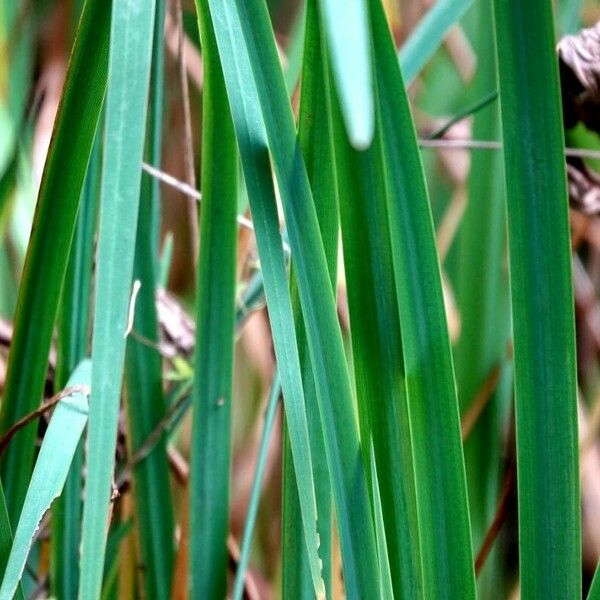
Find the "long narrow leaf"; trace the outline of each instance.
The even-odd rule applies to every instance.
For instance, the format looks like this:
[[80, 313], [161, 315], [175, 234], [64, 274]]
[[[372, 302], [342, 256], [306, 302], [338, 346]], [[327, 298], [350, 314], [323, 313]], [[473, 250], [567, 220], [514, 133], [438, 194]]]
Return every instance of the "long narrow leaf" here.
[[265, 413], [263, 429], [252, 488], [248, 506], [239, 561], [234, 584], [232, 600], [242, 600], [244, 588], [244, 581], [248, 564], [252, 538], [256, 521], [259, 501], [271, 435], [276, 415], [279, 398], [281, 394], [281, 386], [278, 374], [275, 371]]
[[203, 144], [201, 182], [203, 202], [201, 212], [201, 232], [197, 284], [197, 340], [195, 353], [193, 398], [194, 412], [191, 465], [190, 522], [190, 596], [200, 598], [225, 597], [227, 590], [227, 540], [229, 517], [229, 490], [231, 455], [231, 412], [235, 299], [237, 182], [238, 166], [235, 136], [220, 65], [209, 20], [205, 16], [205, 4], [198, 9], [205, 78], [203, 92]]
[[132, 276], [139, 200], [141, 171], [151, 57], [154, 11], [154, 0], [127, 0], [115, 4], [111, 22], [109, 81], [106, 109], [106, 127], [103, 166], [92, 357], [92, 393], [89, 422], [86, 490], [84, 503], [79, 598], [93, 600], [100, 597], [109, 510], [110, 487], [113, 468], [125, 349], [128, 303]]
[[[86, 178], [66, 275], [58, 320], [57, 359], [54, 387], [56, 392], [66, 387], [69, 376], [89, 352], [89, 332], [91, 289], [94, 238], [99, 195], [99, 184], [101, 149], [101, 128], [98, 129]], [[83, 475], [83, 445], [80, 444], [74, 455], [63, 493], [52, 506], [51, 582], [53, 593], [58, 597], [76, 598], [79, 575], [79, 550], [81, 519]]]
[[[339, 222], [333, 152], [333, 137], [324, 33], [316, 0], [308, 0], [306, 7], [306, 19], [298, 136], [312, 189], [316, 212], [323, 241], [332, 288], [336, 287]], [[319, 406], [301, 309], [293, 259], [291, 277], [291, 290], [304, 386], [318, 517], [319, 549], [326, 595], [330, 599], [332, 592], [332, 533], [331, 487], [327, 466], [325, 443], [319, 415]], [[292, 465], [289, 443], [289, 435], [286, 428], [284, 439], [282, 553], [282, 592], [285, 597], [312, 598], [307, 549], [296, 533], [301, 519], [295, 474]]]
[[574, 319], [570, 243], [562, 118], [551, 0], [495, 0], [495, 15], [508, 211], [511, 292], [513, 316], [521, 593], [525, 598], [575, 598], [581, 595], [581, 552]]
[[473, 598], [475, 594], [474, 570], [457, 397], [431, 213], [411, 114], [392, 39], [380, 0], [371, 0], [375, 69], [388, 194], [388, 209], [404, 358], [415, 472], [424, 597]]
[[[263, 142], [262, 118], [272, 156], [286, 220], [297, 276], [299, 293], [306, 326], [311, 360], [315, 376], [343, 558], [346, 590], [350, 597], [365, 595], [379, 589], [376, 574], [377, 555], [366, 480], [352, 406], [352, 398], [339, 325], [317, 218], [278, 58], [268, 14], [263, 0], [210, 0], [210, 7], [238, 137], [251, 133], [251, 140], [255, 145]], [[245, 119], [245, 111], [250, 109], [258, 123]], [[299, 485], [304, 481], [298, 476]]]
[[587, 598], [587, 600], [600, 600], [600, 570], [597, 565], [590, 587]]
[[54, 412], [44, 438], [36, 463], [16, 530], [13, 544], [0, 589], [0, 599], [11, 600], [21, 578], [34, 537], [44, 513], [48, 510], [52, 501], [61, 493], [82, 433], [88, 418], [88, 398], [92, 364], [86, 358], [75, 370], [67, 383], [67, 387], [78, 386], [83, 387], [61, 399]]
[[[400, 328], [389, 226], [380, 127], [377, 122], [372, 147], [359, 153], [351, 147], [337, 117], [335, 153], [338, 176], [344, 257], [356, 388], [362, 440], [371, 440], [377, 471], [387, 475], [379, 479], [383, 521], [388, 548], [389, 565], [395, 593], [398, 598], [418, 598], [421, 593], [421, 576], [414, 476]], [[370, 448], [363, 446], [366, 464], [371, 465]], [[369, 469], [371, 479], [376, 475]]]
[[[127, 342], [125, 369], [127, 408], [131, 452], [135, 453], [151, 433], [163, 416], [166, 408], [163, 392], [161, 355], [145, 341], [158, 342], [158, 327], [155, 301], [158, 252], [156, 233], [159, 224], [155, 222], [160, 200], [158, 182], [144, 175], [142, 180], [134, 263], [134, 277], [141, 285], [136, 301], [133, 328], [142, 339], [129, 338]], [[134, 470], [134, 483], [135, 511], [141, 559], [144, 565], [144, 589], [146, 598], [166, 599], [170, 597], [174, 548], [174, 522], [166, 444], [163, 437], [150, 454]], [[156, 0], [150, 107], [148, 118], [145, 157], [150, 164], [160, 164], [162, 135], [164, 0]]]
[[[11, 346], [4, 396], [0, 416], [0, 431], [4, 432], [21, 417], [35, 409], [42, 396], [52, 333], [75, 225], [81, 192], [105, 92], [111, 3], [100, 0], [88, 0], [83, 13], [64, 88], [38, 198], [32, 235], [28, 249], [15, 320], [15, 331]], [[15, 436], [2, 462], [1, 474], [6, 486], [6, 499], [11, 522], [16, 523], [26, 491], [32, 466], [36, 429], [30, 424]]]
[[333, 72], [339, 94], [348, 134], [352, 144], [357, 148], [366, 148], [371, 144], [374, 128], [374, 108], [369, 39], [369, 27], [366, 0], [320, 0], [331, 57]]
[[[0, 572], [5, 573], [13, 542], [12, 529], [9, 520], [3, 489], [0, 482]], [[14, 596], [15, 600], [24, 600], [24, 595], [21, 584], [19, 585]]]
[[431, 58], [450, 30], [466, 12], [474, 0], [437, 0], [433, 6], [426, 14], [411, 33], [399, 52], [400, 62], [405, 83], [409, 85]]
[[[510, 328], [508, 281], [505, 265], [506, 227], [502, 155], [497, 152], [474, 150], [471, 154], [471, 165], [468, 183], [468, 202], [462, 221], [459, 236], [459, 268], [455, 292], [461, 315], [461, 334], [455, 351], [456, 373], [460, 408], [463, 415], [470, 409], [475, 398], [493, 370], [504, 357]], [[508, 404], [507, 399], [499, 393], [494, 393], [465, 443], [464, 448], [474, 549], [480, 547], [495, 513], [500, 482], [501, 414]], [[474, 84], [474, 95], [480, 97], [496, 87], [495, 49], [493, 35], [492, 1], [478, 0], [476, 7], [478, 66]], [[497, 139], [500, 133], [499, 112], [496, 104], [475, 114], [473, 125], [473, 139]], [[499, 582], [491, 578], [494, 561], [491, 556], [478, 580], [480, 598], [497, 598]]]
[[377, 473], [377, 468], [373, 446], [371, 443], [370, 448], [370, 470], [372, 486], [373, 508], [375, 516], [375, 527], [379, 558], [379, 575], [381, 582], [381, 595], [382, 599], [388, 599], [392, 600], [394, 598], [392, 578], [390, 570], [390, 561], [387, 548], [385, 529], [381, 499], [379, 491], [380, 485]]
[[[290, 433], [302, 513], [303, 532], [309, 552], [311, 577], [316, 595], [323, 594], [318, 555], [317, 520], [310, 451], [298, 350], [293, 321], [292, 309], [288, 286], [274, 190], [265, 139], [264, 123], [257, 103], [246, 101], [246, 97], [254, 87], [247, 54], [236, 55], [217, 47], [217, 40], [210, 25], [212, 15], [215, 28], [224, 38], [225, 47], [233, 41], [243, 39], [238, 23], [226, 28], [227, 19], [215, 20], [215, 9], [211, 5], [211, 17], [207, 13], [207, 2], [199, 2], [198, 9], [205, 34], [204, 52], [219, 54], [226, 84], [252, 212], [276, 356], [283, 392], [286, 415]], [[190, 567], [193, 571], [201, 568], [193, 556]]]
[[27, 106], [27, 100], [33, 72], [35, 50], [34, 43], [35, 26], [31, 19], [23, 19], [22, 14], [28, 9], [27, 0], [14, 0], [10, 2], [3, 2], [0, 6], [0, 69], [2, 81], [0, 88], [0, 164], [0, 176], [4, 174], [14, 153], [23, 119]]

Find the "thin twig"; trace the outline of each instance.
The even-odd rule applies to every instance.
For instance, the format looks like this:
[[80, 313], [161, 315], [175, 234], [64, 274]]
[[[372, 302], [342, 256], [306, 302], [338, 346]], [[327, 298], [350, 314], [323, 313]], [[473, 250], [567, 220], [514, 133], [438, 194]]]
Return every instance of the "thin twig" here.
[[500, 366], [495, 366], [486, 379], [482, 387], [475, 397], [461, 421], [461, 430], [463, 442], [468, 438], [478, 420], [489, 401], [493, 393], [497, 386], [500, 376]]
[[[186, 58], [184, 41], [183, 12], [181, 0], [175, 0], [175, 16], [178, 34], [178, 47], [179, 71], [184, 124], [184, 164], [187, 183], [193, 188], [197, 188], [196, 181], [190, 106], [189, 89], [186, 67]], [[192, 245], [192, 255], [195, 275], [197, 269], [200, 237], [198, 218], [198, 207], [192, 199], [188, 197], [188, 212], [190, 223], [190, 229]]]
[[[473, 149], [494, 150], [500, 150], [503, 148], [502, 143], [498, 141], [482, 140], [454, 139], [419, 139], [418, 143], [421, 148], [426, 148], [456, 150], [464, 149], [469, 150]], [[600, 160], [600, 150], [596, 150], [587, 148], [579, 148], [567, 147], [565, 150], [565, 156], [570, 157], [586, 158]]]
[[[163, 183], [200, 202], [202, 201], [202, 194], [192, 186], [161, 170], [143, 161], [141, 169], [151, 176], [157, 179]], [[254, 232], [254, 227], [251, 220], [242, 215], [237, 215], [237, 221], [240, 226]], [[289, 245], [282, 239], [284, 251], [288, 254], [291, 252]]]
[[570, 147], [565, 149], [565, 155], [569, 157], [586, 158], [600, 160], [600, 151], [591, 149], [581, 148], [572, 148]]
[[143, 162], [142, 165], [142, 170], [162, 182], [201, 203], [202, 198], [201, 193], [192, 186], [161, 170], [147, 163]]
[[456, 124], [473, 115], [497, 99], [498, 95], [498, 90], [494, 90], [489, 93], [472, 105], [461, 111], [451, 118], [429, 135], [429, 140], [439, 139], [452, 127]]
[[[202, 194], [192, 186], [161, 170], [145, 162], [142, 165], [142, 170], [148, 174], [169, 186], [194, 199], [200, 203], [202, 200]], [[242, 215], [237, 215], [237, 221], [239, 225], [253, 232], [254, 232], [254, 227], [252, 221]]]
[[502, 146], [501, 142], [484, 140], [454, 139], [443, 138], [441, 139], [419, 139], [418, 143], [421, 148], [426, 148], [456, 150], [466, 149], [501, 150]]
[[[443, 149], [454, 150], [469, 149], [502, 150], [502, 144], [496, 141], [448, 139], [420, 139], [418, 142], [420, 147], [426, 149]], [[202, 197], [200, 192], [192, 186], [161, 170], [145, 162], [142, 165], [142, 170], [169, 186], [194, 199], [201, 203]], [[570, 147], [565, 149], [565, 155], [571, 157], [587, 158], [600, 160], [600, 151], [591, 149], [574, 148]], [[238, 223], [253, 232], [254, 228], [251, 221], [242, 216], [238, 216]]]
[[507, 516], [510, 495], [515, 484], [516, 467], [514, 459], [511, 462], [505, 478], [502, 491], [497, 506], [495, 515], [491, 525], [487, 532], [475, 561], [475, 575], [479, 575]]
[[436, 232], [437, 245], [440, 263], [444, 263], [448, 253], [459, 230], [467, 204], [466, 192], [464, 186], [460, 185], [452, 196]]
[[74, 385], [66, 388], [61, 391], [42, 404], [39, 408], [26, 415], [9, 428], [6, 432], [0, 439], [0, 454], [2, 454], [16, 433], [20, 430], [52, 408], [63, 399], [77, 393], [82, 393], [89, 396], [90, 392], [90, 388], [85, 385]]
[[[197, 48], [187, 35], [184, 34], [183, 44], [186, 58], [185, 65], [189, 79], [195, 86], [197, 90], [201, 92], [203, 88], [203, 81], [204, 77], [202, 56]], [[173, 58], [177, 61], [179, 54], [179, 33], [177, 29], [177, 25], [170, 13], [168, 11], [165, 16], [165, 38], [166, 46]]]
[[[234, 574], [236, 573], [238, 568], [240, 557], [240, 549], [233, 535], [230, 533], [227, 539], [227, 545], [229, 556], [229, 565]], [[247, 570], [244, 575], [244, 597], [250, 600], [260, 600], [260, 595], [258, 591], [258, 588], [252, 577], [250, 572]]]
[[171, 471], [175, 479], [180, 486], [185, 487], [189, 479], [189, 474], [190, 468], [188, 463], [178, 450], [170, 444], [167, 449], [167, 457]]
[[120, 490], [132, 470], [150, 454], [160, 440], [163, 434], [168, 427], [173, 417], [183, 405], [189, 397], [189, 386], [182, 390], [181, 396], [174, 402], [170, 405], [161, 419], [134, 453], [131, 458], [121, 471], [117, 479], [116, 486]]

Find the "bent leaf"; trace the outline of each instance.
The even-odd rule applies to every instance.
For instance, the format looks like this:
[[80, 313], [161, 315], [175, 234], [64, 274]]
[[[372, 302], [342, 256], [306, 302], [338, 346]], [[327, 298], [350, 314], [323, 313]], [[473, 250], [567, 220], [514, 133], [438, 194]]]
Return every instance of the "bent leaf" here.
[[65, 396], [59, 401], [50, 421], [37, 459], [18, 524], [0, 591], [0, 599], [11, 600], [21, 578], [34, 537], [44, 514], [49, 508], [53, 500], [61, 494], [70, 466], [88, 417], [88, 398], [91, 375], [91, 361], [87, 359], [81, 362], [69, 379], [66, 387], [80, 386], [84, 388]]

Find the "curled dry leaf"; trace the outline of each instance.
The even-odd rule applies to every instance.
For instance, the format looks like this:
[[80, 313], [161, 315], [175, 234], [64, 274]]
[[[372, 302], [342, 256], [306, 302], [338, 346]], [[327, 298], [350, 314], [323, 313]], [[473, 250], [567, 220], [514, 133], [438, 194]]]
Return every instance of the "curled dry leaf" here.
[[[600, 134], [600, 22], [593, 27], [582, 30], [576, 34], [563, 37], [558, 45], [559, 66], [560, 70], [564, 124], [568, 130], [581, 122], [589, 129]], [[600, 213], [600, 177], [586, 166], [581, 158], [569, 157], [567, 161], [568, 188], [571, 205], [576, 209], [588, 215]]]
[[180, 355], [187, 357], [191, 355], [195, 345], [195, 323], [175, 298], [175, 297], [165, 290], [160, 288], [156, 291], [156, 304], [159, 323], [162, 339], [160, 345], [161, 354], [166, 357], [171, 358]]
[[576, 34], [563, 37], [558, 44], [558, 51], [565, 126], [571, 128], [581, 121], [591, 130], [600, 134], [600, 22], [593, 27], [582, 30]]
[[587, 215], [597, 214], [600, 210], [600, 176], [586, 166], [582, 159], [574, 157], [569, 157], [567, 161], [568, 189], [570, 201], [574, 208]]

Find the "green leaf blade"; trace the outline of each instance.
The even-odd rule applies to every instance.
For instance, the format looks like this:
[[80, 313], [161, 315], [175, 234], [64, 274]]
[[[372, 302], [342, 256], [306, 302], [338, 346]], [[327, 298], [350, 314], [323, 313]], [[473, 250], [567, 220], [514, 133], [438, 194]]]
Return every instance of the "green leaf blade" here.
[[467, 11], [474, 0], [438, 0], [417, 25], [401, 49], [399, 55], [402, 72], [406, 85], [410, 84], [434, 54], [450, 30]]
[[465, 475], [455, 383], [432, 219], [412, 117], [389, 29], [380, 0], [371, 0], [375, 67], [387, 185], [390, 228], [402, 339], [414, 461], [420, 539], [424, 597], [475, 598], [475, 584]]
[[[101, 150], [101, 127], [95, 139], [81, 200], [58, 316], [57, 361], [55, 376], [55, 393], [66, 387], [69, 376], [88, 353], [89, 323], [94, 238], [98, 203]], [[53, 593], [58, 597], [76, 597], [79, 577], [79, 550], [81, 519], [83, 448], [81, 444], [74, 455], [70, 471], [61, 495], [52, 505], [51, 582]]]
[[[88, 0], [81, 22], [62, 96], [36, 207], [32, 236], [28, 248], [15, 319], [15, 333], [11, 345], [4, 398], [0, 415], [0, 431], [5, 431], [20, 418], [36, 408], [42, 395], [53, 328], [68, 260], [81, 192], [105, 92], [110, 18], [110, 4], [101, 0]], [[11, 522], [16, 523], [26, 491], [32, 465], [35, 439], [35, 426], [29, 425], [15, 436], [2, 462], [2, 477], [6, 484], [6, 499]], [[61, 199], [60, 208], [56, 204], [56, 197]]]
[[[237, 129], [238, 124], [231, 95], [236, 94], [238, 69], [235, 60], [228, 62], [229, 55], [243, 58], [250, 67], [257, 91], [245, 86], [242, 105], [254, 105], [257, 115], [262, 115], [280, 192], [297, 273], [298, 285], [318, 394], [342, 550], [347, 594], [359, 596], [378, 589], [376, 545], [365, 474], [353, 412], [351, 391], [340, 330], [322, 242], [309, 184], [299, 145], [266, 7], [263, 0], [218, 2], [211, 0], [210, 7]], [[264, 138], [262, 131], [254, 130], [253, 135], [258, 142]]]
[[[160, 203], [159, 183], [144, 174], [142, 179], [135, 252], [133, 277], [142, 285], [136, 298], [133, 330], [142, 339], [128, 338], [125, 361], [126, 403], [131, 453], [135, 454], [148, 438], [165, 414], [166, 406], [163, 390], [161, 355], [156, 348], [149, 346], [145, 339], [158, 346], [158, 326], [156, 308], [156, 284], [158, 253], [156, 216]], [[145, 596], [151, 598], [166, 599], [170, 597], [175, 545], [174, 520], [166, 439], [163, 435], [150, 454], [134, 468], [133, 475], [136, 523], [139, 539], [140, 557], [145, 567], [143, 573]], [[162, 135], [164, 0], [157, 0], [154, 28], [150, 105], [148, 116], [145, 158], [151, 164], [160, 164]]]
[[213, 34], [207, 24], [205, 1], [197, 4], [203, 52], [205, 79], [203, 94], [203, 145], [201, 178], [202, 202], [200, 230], [201, 234], [197, 283], [197, 341], [194, 365], [194, 383], [192, 395], [194, 410], [191, 467], [190, 522], [190, 597], [225, 597], [227, 590], [227, 570], [228, 558], [226, 541], [229, 528], [229, 488], [231, 457], [231, 414], [235, 301], [237, 178], [238, 165], [235, 137]]
[[[336, 285], [339, 224], [337, 189], [334, 168], [334, 144], [324, 35], [316, 0], [309, 0], [306, 7], [306, 17], [298, 137], [312, 188], [314, 201], [333, 291]], [[330, 598], [332, 594], [332, 565], [333, 535], [331, 486], [326, 457], [326, 448], [319, 413], [319, 406], [294, 268], [292, 259], [290, 282], [305, 398], [318, 517], [319, 550], [326, 596]], [[282, 593], [284, 597], [313, 598], [307, 551], [304, 542], [296, 534], [302, 520], [297, 489], [298, 485], [292, 463], [289, 435], [286, 429], [284, 439], [282, 553]]]
[[[387, 541], [387, 556], [391, 562], [389, 566], [395, 592], [398, 598], [415, 598], [421, 596], [421, 574], [415, 488], [409, 420], [403, 366], [403, 354], [390, 239], [384, 167], [381, 151], [381, 130], [377, 122], [372, 147], [360, 152], [352, 149], [340, 123], [337, 109], [336, 155], [344, 256], [357, 399], [362, 440], [370, 440], [377, 471], [387, 475], [380, 478], [378, 492], [381, 498], [382, 519], [385, 526], [384, 537]], [[362, 446], [366, 464], [372, 465], [368, 447]], [[369, 467], [371, 481], [377, 474]]]
[[86, 493], [84, 505], [79, 599], [92, 600], [100, 597], [105, 550], [109, 510], [109, 502], [124, 361], [129, 298], [133, 268], [149, 78], [154, 12], [154, 1], [127, 0], [115, 6], [111, 22], [109, 73], [109, 87], [106, 106], [106, 126], [102, 182], [93, 343], [92, 395], [89, 420]]
[[19, 520], [10, 554], [0, 589], [0, 599], [11, 600], [22, 576], [33, 540], [42, 518], [51, 503], [62, 491], [70, 466], [88, 417], [88, 396], [91, 373], [91, 362], [86, 359], [77, 368], [68, 381], [68, 386], [86, 386], [84, 390], [75, 391], [61, 400], [58, 404], [52, 417], [41, 447]]
[[199, 3], [199, 14], [208, 32], [210, 19], [215, 27], [216, 40], [211, 36], [205, 38], [205, 46], [216, 53], [218, 47], [228, 94], [252, 212], [275, 350], [284, 398], [284, 406], [290, 429], [295, 468], [301, 483], [300, 488], [303, 532], [309, 552], [311, 577], [316, 594], [320, 595], [322, 587], [318, 554], [317, 521], [314, 486], [312, 479], [310, 449], [299, 360], [281, 236], [279, 227], [275, 195], [265, 137], [264, 124], [258, 104], [246, 101], [245, 97], [254, 87], [247, 55], [234, 53], [230, 46], [242, 37], [238, 24], [230, 21], [228, 10], [216, 11], [211, 5], [211, 15], [207, 15], [205, 3]]
[[[508, 279], [506, 268], [506, 212], [502, 153], [474, 149], [471, 153], [471, 165], [467, 184], [468, 198], [458, 237], [459, 268], [455, 286], [456, 299], [461, 315], [461, 333], [454, 353], [459, 400], [462, 415], [467, 414], [490, 375], [506, 358], [506, 349], [510, 333], [510, 313]], [[464, 444], [470, 511], [474, 548], [479, 549], [494, 517], [501, 481], [501, 441], [502, 420], [509, 409], [512, 400], [498, 386]], [[479, 58], [474, 83], [474, 97], [482, 97], [497, 86], [492, 4], [489, 0], [476, 3], [473, 14], [478, 27], [475, 42]], [[475, 113], [473, 124], [473, 139], [498, 140], [500, 129], [498, 102]], [[481, 600], [496, 598], [503, 588], [500, 579], [500, 562], [492, 553], [478, 579], [478, 589]]]
[[262, 484], [266, 465], [269, 443], [276, 415], [279, 398], [281, 394], [281, 386], [278, 373], [275, 371], [264, 416], [263, 432], [261, 438], [252, 487], [242, 539], [242, 545], [240, 551], [240, 557], [234, 583], [234, 587], [232, 596], [233, 600], [242, 600], [244, 592], [244, 582], [248, 565], [253, 533], [255, 527]]
[[524, 597], [573, 598], [581, 594], [581, 549], [576, 385], [576, 359], [570, 242], [561, 109], [551, 1], [539, 0], [523, 3], [511, 0], [494, 2], [495, 12], [508, 213], [511, 289], [513, 316], [521, 590]]
[[369, 27], [367, 6], [365, 0], [320, 0], [321, 7], [329, 46], [333, 72], [349, 137], [353, 146], [360, 150], [369, 146], [373, 137], [374, 125], [374, 105], [369, 40]]

